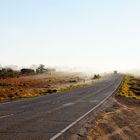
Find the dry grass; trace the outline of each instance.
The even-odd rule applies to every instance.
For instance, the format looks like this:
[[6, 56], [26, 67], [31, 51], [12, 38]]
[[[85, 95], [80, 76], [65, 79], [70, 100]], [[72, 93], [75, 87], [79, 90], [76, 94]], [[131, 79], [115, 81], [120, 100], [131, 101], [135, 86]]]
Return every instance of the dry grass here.
[[119, 93], [117, 95], [131, 98], [140, 99], [140, 79], [136, 78], [132, 76], [126, 75], [124, 81], [124, 82], [120, 90], [119, 89]]
[[70, 90], [81, 87], [85, 85], [86, 85], [85, 78], [85, 77], [74, 75], [76, 74], [60, 73], [55, 73], [57, 72], [49, 74], [44, 74], [31, 76], [27, 76], [16, 78], [0, 79], [0, 102], [4, 102], [6, 101], [24, 98], [26, 98], [44, 95], [49, 94], [56, 92], [62, 92], [68, 90]]
[[105, 111], [102, 115], [98, 117], [94, 123], [92, 125], [87, 134], [87, 140], [139, 140], [140, 136], [140, 113], [140, 100], [133, 99], [129, 98], [122, 97], [118, 97], [112, 102], [112, 106]]

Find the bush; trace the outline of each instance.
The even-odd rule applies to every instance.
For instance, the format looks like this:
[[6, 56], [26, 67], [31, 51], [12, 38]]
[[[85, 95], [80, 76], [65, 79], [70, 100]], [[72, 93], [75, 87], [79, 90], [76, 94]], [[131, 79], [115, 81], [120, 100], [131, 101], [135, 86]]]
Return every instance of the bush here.
[[74, 79], [73, 79], [68, 81], [71, 83], [76, 83], [78, 81]]
[[102, 77], [98, 74], [95, 74], [93, 78], [92, 79], [92, 80], [99, 79]]
[[21, 69], [20, 72], [21, 75], [26, 75], [35, 74], [35, 71], [33, 69], [29, 69], [25, 68], [23, 69]]
[[57, 92], [57, 89], [47, 89], [43, 91], [44, 95], [46, 93], [51, 93], [49, 94]]
[[4, 78], [13, 77], [18, 77], [19, 76], [19, 72], [11, 69], [12, 68], [2, 68], [0, 71], [0, 78]]

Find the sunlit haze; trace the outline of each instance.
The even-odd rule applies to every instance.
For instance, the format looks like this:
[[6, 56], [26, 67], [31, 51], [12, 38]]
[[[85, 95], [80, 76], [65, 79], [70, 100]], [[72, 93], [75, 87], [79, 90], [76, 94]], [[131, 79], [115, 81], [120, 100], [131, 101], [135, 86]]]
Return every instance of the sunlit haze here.
[[52, 67], [73, 68], [80, 69], [86, 71], [97, 71], [104, 72], [116, 70], [122, 70], [140, 69], [139, 61], [140, 57], [140, 1], [138, 0], [21, 0], [0, 0], [0, 65], [10, 65], [12, 64], [20, 66], [28, 66], [34, 64], [44, 64]]

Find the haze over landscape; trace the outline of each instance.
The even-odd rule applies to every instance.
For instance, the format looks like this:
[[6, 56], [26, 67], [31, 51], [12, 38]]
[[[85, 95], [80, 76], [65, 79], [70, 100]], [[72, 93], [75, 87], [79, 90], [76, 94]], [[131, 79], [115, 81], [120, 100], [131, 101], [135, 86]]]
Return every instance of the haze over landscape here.
[[0, 0], [0, 140], [93, 140], [140, 140], [140, 67], [139, 63], [140, 57], [140, 0]]
[[11, 1], [7, 0], [1, 1], [0, 2], [0, 63], [2, 66], [14, 64], [20, 66], [28, 66], [32, 64], [45, 64], [48, 66], [64, 68], [75, 68], [84, 71], [97, 71], [99, 72], [112, 71], [116, 69], [120, 71], [131, 70], [136, 70], [140, 69], [138, 62], [140, 59], [140, 38], [139, 40], [140, 32], [140, 0], [119, 0], [115, 1], [109, 0], [75, 0], [39, 0], [41, 1], [33, 0], [26, 0], [22, 1], [16, 0]]

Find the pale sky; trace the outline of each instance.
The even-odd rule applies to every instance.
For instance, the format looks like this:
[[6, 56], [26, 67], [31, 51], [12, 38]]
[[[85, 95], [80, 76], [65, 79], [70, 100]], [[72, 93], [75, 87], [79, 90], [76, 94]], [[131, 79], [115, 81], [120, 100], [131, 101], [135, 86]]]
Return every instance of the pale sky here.
[[139, 60], [140, 62], [140, 0], [0, 0], [0, 65], [8, 65], [12, 64], [20, 66], [28, 66], [34, 64], [38, 64], [42, 63], [49, 66], [66, 67], [71, 67], [69, 68], [77, 67], [89, 71], [111, 71], [115, 69], [119, 70], [136, 69], [140, 69]]

